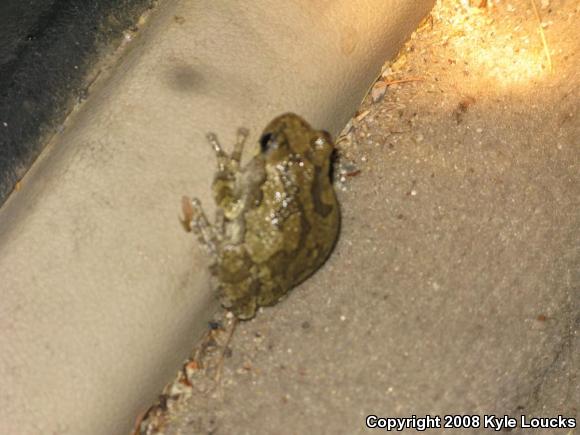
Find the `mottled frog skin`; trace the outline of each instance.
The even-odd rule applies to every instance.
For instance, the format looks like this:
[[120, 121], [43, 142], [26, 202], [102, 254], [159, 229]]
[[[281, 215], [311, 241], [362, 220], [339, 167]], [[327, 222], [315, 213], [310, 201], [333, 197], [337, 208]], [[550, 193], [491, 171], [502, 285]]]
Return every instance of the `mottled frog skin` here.
[[275, 304], [291, 289], [316, 271], [327, 259], [336, 241], [339, 230], [339, 207], [330, 178], [331, 154], [335, 148], [328, 132], [315, 130], [299, 116], [289, 113], [275, 118], [265, 129], [260, 139], [260, 152], [241, 169], [240, 162], [247, 131], [239, 128], [237, 141], [231, 154], [225, 153], [214, 135], [209, 133], [208, 139], [215, 151], [217, 159], [217, 170], [212, 187], [217, 212], [214, 225], [209, 223], [199, 200], [184, 197], [182, 205], [184, 216], [182, 221], [187, 231], [192, 231], [209, 251], [212, 257], [211, 273], [216, 279], [222, 305], [241, 319], [248, 319], [254, 316], [258, 307]]

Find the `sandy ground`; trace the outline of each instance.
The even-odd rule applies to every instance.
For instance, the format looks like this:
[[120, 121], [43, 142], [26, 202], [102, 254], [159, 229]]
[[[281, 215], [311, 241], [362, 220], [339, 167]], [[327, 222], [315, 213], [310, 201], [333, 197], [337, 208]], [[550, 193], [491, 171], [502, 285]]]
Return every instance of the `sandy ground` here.
[[484, 9], [469, 9], [457, 1], [442, 1], [402, 51], [396, 63], [389, 65], [338, 141], [343, 171], [339, 185], [343, 222], [341, 237], [332, 257], [322, 269], [277, 306], [262, 311], [254, 320], [239, 324], [228, 343], [231, 327], [225, 318], [220, 319], [174, 385], [169, 387], [139, 426], [140, 433], [193, 434], [288, 434], [315, 433], [350, 434], [367, 432], [365, 416], [398, 417], [457, 414], [481, 416], [480, 426], [461, 431], [441, 428], [427, 431], [433, 433], [493, 433], [482, 426], [484, 414], [519, 418], [513, 433], [578, 433], [578, 429], [521, 430], [519, 416], [578, 418], [580, 398], [580, 238], [580, 41], [578, 34], [580, 7], [576, 0], [537, 0], [551, 57], [551, 69], [542, 44], [538, 20], [529, 0], [496, 1]]

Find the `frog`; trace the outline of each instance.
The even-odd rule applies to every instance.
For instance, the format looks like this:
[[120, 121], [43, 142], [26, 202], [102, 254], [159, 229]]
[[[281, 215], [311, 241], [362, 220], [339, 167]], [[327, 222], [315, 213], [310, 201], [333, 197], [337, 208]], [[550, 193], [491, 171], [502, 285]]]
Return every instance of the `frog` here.
[[293, 113], [285, 113], [272, 120], [260, 135], [258, 153], [242, 166], [242, 154], [249, 132], [244, 128], [238, 128], [237, 139], [230, 154], [225, 151], [213, 132], [206, 136], [216, 156], [217, 168], [212, 185], [212, 193], [216, 208], [214, 222], [210, 223], [199, 199], [183, 196], [181, 222], [186, 231], [193, 233], [210, 255], [210, 271], [222, 306], [233, 313], [237, 319], [246, 320], [253, 318], [259, 308], [274, 305], [321, 267], [329, 257], [337, 241], [340, 227], [340, 210], [331, 175], [335, 145], [328, 131], [314, 129], [301, 117]]

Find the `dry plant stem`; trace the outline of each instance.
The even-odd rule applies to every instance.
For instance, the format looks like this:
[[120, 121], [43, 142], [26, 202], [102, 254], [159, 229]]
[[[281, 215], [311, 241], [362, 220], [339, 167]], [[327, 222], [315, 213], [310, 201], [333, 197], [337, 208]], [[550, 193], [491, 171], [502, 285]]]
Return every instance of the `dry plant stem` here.
[[383, 82], [387, 85], [390, 85], [402, 83], [417, 81], [422, 81], [425, 79], [422, 77], [414, 77], [410, 78], [395, 80], [385, 81]]
[[223, 349], [219, 358], [217, 370], [215, 378], [216, 384], [218, 386], [222, 376], [225, 354], [230, 344], [233, 335], [237, 325], [239, 321], [237, 317], [234, 317], [232, 322], [231, 329], [224, 345]]
[[542, 41], [544, 51], [547, 59], [549, 71], [552, 72], [553, 68], [550, 54], [547, 42], [544, 31], [542, 25], [542, 20], [537, 7], [535, 0], [531, 0], [532, 5], [537, 19], [538, 19], [540, 36]]
[[214, 331], [210, 329], [204, 336], [200, 344], [197, 348], [191, 360], [196, 362], [196, 363], [200, 369], [205, 367], [203, 360], [203, 356], [207, 349], [209, 343], [215, 338], [213, 337]]
[[[410, 77], [412, 78], [400, 79], [396, 80], [382, 81], [386, 86], [390, 86], [390, 85], [403, 83], [417, 81], [422, 81], [425, 79], [422, 77]], [[380, 75], [373, 83], [369, 88], [367, 91], [367, 95], [375, 85], [377, 83], [380, 81]]]

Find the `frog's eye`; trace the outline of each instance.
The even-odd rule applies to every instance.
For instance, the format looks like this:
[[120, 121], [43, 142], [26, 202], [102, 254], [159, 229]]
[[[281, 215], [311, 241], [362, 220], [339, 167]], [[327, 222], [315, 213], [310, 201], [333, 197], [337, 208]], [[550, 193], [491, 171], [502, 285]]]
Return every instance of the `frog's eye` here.
[[272, 147], [272, 143], [271, 142], [273, 136], [271, 133], [267, 133], [263, 135], [262, 136], [259, 141], [260, 143], [262, 153], [265, 153], [268, 149]]

